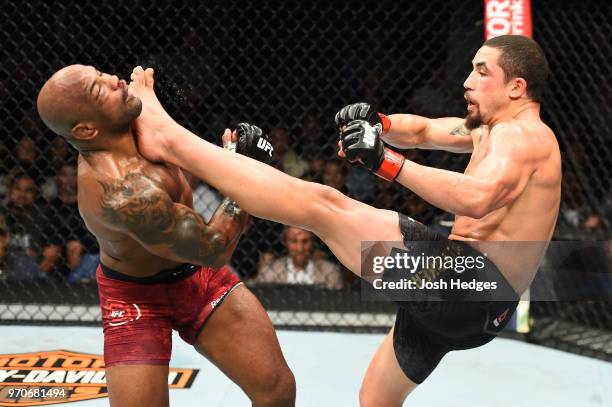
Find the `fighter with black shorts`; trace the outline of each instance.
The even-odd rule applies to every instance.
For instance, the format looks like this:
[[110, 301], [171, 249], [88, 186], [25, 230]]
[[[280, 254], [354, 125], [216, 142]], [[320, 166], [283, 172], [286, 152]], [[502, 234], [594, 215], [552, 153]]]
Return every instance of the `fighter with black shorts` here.
[[[338, 112], [335, 120], [340, 132], [340, 156], [362, 164], [378, 176], [401, 184], [431, 204], [456, 216], [447, 244], [451, 250], [468, 250], [483, 242], [534, 242], [536, 247], [516, 245], [510, 253], [495, 249], [489, 250], [487, 272], [502, 286], [510, 287], [517, 296], [528, 288], [545, 252], [539, 249], [551, 240], [560, 204], [561, 164], [559, 148], [553, 132], [540, 118], [540, 103], [548, 72], [546, 57], [537, 43], [523, 36], [501, 36], [485, 42], [472, 60], [472, 69], [463, 85], [467, 107], [467, 116], [432, 119], [410, 114], [379, 115], [368, 103], [350, 104]], [[153, 90], [153, 75], [136, 67], [130, 88], [143, 102], [143, 112], [136, 121], [139, 151], [150, 160], [162, 160], [184, 168], [233, 199], [254, 216], [307, 229], [315, 233], [331, 250], [341, 263], [361, 277], [362, 242], [399, 242], [407, 246], [414, 243], [414, 234], [429, 235], [425, 229], [404, 220], [394, 211], [375, 208], [350, 198], [330, 187], [297, 179], [243, 156], [228, 153], [201, 139], [174, 121], [161, 106]], [[361, 406], [400, 406], [413, 389], [429, 374], [448, 350], [478, 346], [489, 341], [506, 322], [515, 305], [516, 297], [504, 299], [508, 304], [465, 304], [455, 308], [450, 301], [424, 317], [409, 309], [411, 304], [401, 304], [397, 323], [385, 338], [368, 367], [359, 395]], [[472, 154], [464, 174], [426, 166], [409, 160], [387, 146], [445, 150], [451, 152]], [[226, 128], [223, 139], [235, 140], [238, 136]], [[224, 177], [217, 177], [215, 169], [224, 166]]]
[[[449, 240], [437, 232], [403, 214], [399, 214], [400, 229], [404, 239], [406, 251], [419, 253], [424, 251], [429, 256], [445, 258], [458, 256], [483, 259], [484, 267], [476, 271], [472, 269], [459, 273], [449, 270], [440, 270], [432, 281], [454, 279], [467, 282], [472, 280], [496, 284], [493, 295], [483, 295], [470, 290], [451, 290], [444, 292], [449, 298], [423, 298], [419, 300], [397, 301], [398, 309], [394, 326], [393, 345], [398, 362], [403, 371], [413, 382], [420, 384], [430, 375], [445, 354], [451, 351], [479, 347], [491, 341], [504, 329], [514, 312], [518, 304], [519, 297], [493, 262], [481, 253], [463, 241]], [[386, 275], [387, 281], [393, 277]]]

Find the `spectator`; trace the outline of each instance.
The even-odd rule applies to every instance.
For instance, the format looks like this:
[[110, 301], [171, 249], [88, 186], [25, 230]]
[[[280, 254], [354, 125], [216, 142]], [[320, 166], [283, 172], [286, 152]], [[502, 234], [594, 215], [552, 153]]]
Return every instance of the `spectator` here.
[[283, 127], [276, 127], [270, 132], [270, 137], [272, 144], [274, 147], [274, 159], [272, 165], [278, 169], [292, 176], [300, 178], [306, 174], [310, 167], [309, 163], [298, 157], [297, 153], [289, 147], [288, 135], [286, 131]]
[[43, 279], [47, 277], [36, 263], [34, 259], [26, 254], [24, 250], [13, 242], [6, 223], [3, 216], [0, 216], [0, 280], [4, 280], [9, 278], [15, 280], [20, 280]]
[[323, 158], [315, 158], [310, 159], [309, 165], [309, 169], [307, 173], [301, 178], [303, 179], [312, 182], [322, 183], [322, 174], [323, 168], [325, 161]]
[[302, 123], [302, 136], [298, 145], [300, 149], [300, 155], [310, 161], [317, 159], [321, 152], [322, 139], [320, 125], [316, 118], [312, 116], [307, 116]]
[[76, 240], [71, 240], [66, 243], [65, 252], [66, 265], [69, 270], [68, 281], [71, 283], [86, 283], [95, 281], [95, 275], [99, 262], [99, 254], [85, 253], [84, 249], [80, 241]]
[[260, 262], [261, 267], [254, 282], [261, 283], [265, 282], [272, 283], [319, 285], [332, 289], [342, 288], [342, 277], [338, 265], [323, 259], [314, 259], [313, 254], [313, 238], [311, 232], [295, 227], [286, 227], [283, 234], [287, 255], [277, 259], [268, 264], [264, 261]]
[[332, 159], [324, 162], [322, 172], [322, 183], [345, 193], [346, 193], [345, 179], [346, 177], [346, 167], [343, 162], [337, 159]]
[[10, 157], [6, 164], [9, 169], [9, 178], [8, 182], [10, 183], [12, 179], [19, 173], [24, 172], [32, 178], [36, 182], [40, 181], [41, 175], [38, 166], [39, 151], [33, 139], [28, 136], [24, 136], [19, 141], [15, 147], [15, 153], [13, 157]]
[[9, 192], [7, 200], [2, 209], [5, 220], [12, 237], [12, 243], [22, 248], [26, 253], [32, 257], [36, 257], [40, 252], [41, 230], [41, 225], [44, 225], [44, 219], [41, 215], [40, 207], [36, 204], [38, 193], [37, 186], [32, 178], [28, 175], [24, 173], [15, 173], [9, 186]]
[[6, 223], [3, 218], [0, 218], [0, 280], [6, 279], [8, 277], [7, 260], [7, 255], [8, 248], [10, 241], [10, 235], [7, 228]]
[[96, 244], [92, 235], [87, 231], [79, 213], [77, 199], [77, 170], [75, 165], [71, 164], [64, 164], [60, 169], [57, 179], [58, 183], [58, 196], [48, 203], [46, 213], [46, 226], [44, 230], [44, 237], [47, 245], [63, 247], [68, 240], [75, 240], [79, 242], [87, 252], [91, 252], [96, 251]]
[[10, 167], [9, 158], [11, 155], [10, 150], [4, 143], [0, 143], [0, 200], [4, 200], [8, 193], [10, 181], [8, 176]]
[[354, 165], [349, 168], [346, 184], [347, 189], [350, 196], [362, 202], [369, 203], [372, 201], [372, 196], [375, 190], [377, 182], [377, 177], [364, 167], [360, 165]]
[[44, 172], [47, 177], [42, 185], [40, 189], [41, 195], [45, 200], [50, 201], [56, 197], [58, 192], [58, 179], [57, 175], [60, 171], [63, 165], [76, 162], [75, 157], [68, 144], [63, 137], [57, 135], [53, 140], [47, 151], [45, 158], [45, 163]]

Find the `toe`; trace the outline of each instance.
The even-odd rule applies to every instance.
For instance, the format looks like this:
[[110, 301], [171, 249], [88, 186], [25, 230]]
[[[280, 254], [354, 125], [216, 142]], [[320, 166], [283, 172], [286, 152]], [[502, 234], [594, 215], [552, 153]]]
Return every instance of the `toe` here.
[[133, 71], [130, 76], [131, 81], [130, 85], [131, 87], [136, 86], [141, 86], [145, 85], [145, 79], [143, 74], [144, 72], [141, 66], [138, 66], [133, 69]]
[[148, 68], [144, 71], [145, 85], [148, 87], [153, 87], [154, 85], [154, 72], [153, 68]]

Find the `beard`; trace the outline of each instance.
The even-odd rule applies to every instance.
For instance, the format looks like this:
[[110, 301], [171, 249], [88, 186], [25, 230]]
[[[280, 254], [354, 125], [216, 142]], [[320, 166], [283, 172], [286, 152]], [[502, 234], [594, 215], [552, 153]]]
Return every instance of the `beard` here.
[[479, 112], [477, 112], [472, 114], [468, 114], [465, 119], [465, 126], [468, 130], [472, 130], [481, 126], [482, 124], [482, 119]]
[[130, 95], [124, 102], [126, 107], [126, 111], [129, 116], [134, 120], [141, 114], [142, 110], [142, 102], [138, 97], [132, 96]]

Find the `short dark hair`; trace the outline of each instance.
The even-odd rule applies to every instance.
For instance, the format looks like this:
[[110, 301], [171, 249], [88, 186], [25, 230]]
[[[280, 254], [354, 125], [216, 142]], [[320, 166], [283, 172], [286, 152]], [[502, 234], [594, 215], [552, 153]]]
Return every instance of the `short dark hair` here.
[[542, 96], [549, 74], [549, 66], [545, 55], [541, 47], [533, 40], [527, 37], [520, 35], [501, 35], [503, 36], [494, 37], [484, 42], [483, 46], [500, 49], [501, 53], [499, 57], [498, 62], [504, 73], [506, 81], [518, 77], [524, 78], [527, 84], [527, 95], [533, 100], [539, 104], [542, 100]]

